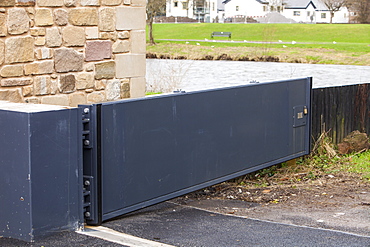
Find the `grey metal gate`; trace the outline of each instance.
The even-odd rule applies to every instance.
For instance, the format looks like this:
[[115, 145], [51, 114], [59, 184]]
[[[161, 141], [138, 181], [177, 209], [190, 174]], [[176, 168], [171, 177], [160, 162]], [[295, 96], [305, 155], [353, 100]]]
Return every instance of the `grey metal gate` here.
[[255, 84], [187, 93], [183, 92], [146, 98], [134, 99], [83, 106], [84, 118], [84, 181], [85, 217], [88, 224], [97, 224], [114, 217], [208, 186], [310, 153], [310, 127], [311, 77], [277, 82]]

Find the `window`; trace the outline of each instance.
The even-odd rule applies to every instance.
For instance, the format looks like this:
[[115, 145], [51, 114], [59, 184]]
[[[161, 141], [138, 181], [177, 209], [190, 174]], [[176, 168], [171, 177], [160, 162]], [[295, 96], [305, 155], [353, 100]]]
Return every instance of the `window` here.
[[263, 6], [263, 11], [266, 12], [267, 10], [267, 6]]
[[239, 11], [239, 6], [236, 6], [236, 11]]
[[270, 11], [273, 12], [274, 10], [274, 6], [270, 6]]
[[215, 3], [213, 1], [212, 6], [212, 11], [215, 11]]
[[184, 10], [188, 9], [188, 2], [184, 2], [186, 1], [182, 2], [182, 6]]
[[281, 12], [281, 6], [277, 6], [277, 12]]
[[294, 11], [293, 14], [293, 16], [300, 16], [300, 11]]
[[326, 13], [321, 13], [321, 18], [324, 19], [326, 18]]
[[307, 16], [310, 16], [310, 11], [307, 11]]
[[176, 0], [174, 3], [174, 7], [178, 7], [178, 2]]

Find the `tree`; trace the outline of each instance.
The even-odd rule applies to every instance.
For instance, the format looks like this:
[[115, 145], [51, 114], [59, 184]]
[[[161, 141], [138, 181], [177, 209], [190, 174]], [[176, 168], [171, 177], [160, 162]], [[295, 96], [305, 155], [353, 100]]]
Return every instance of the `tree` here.
[[334, 16], [335, 12], [339, 11], [341, 8], [345, 6], [346, 2], [346, 0], [322, 0], [322, 1], [328, 9], [330, 13], [330, 24], [332, 24], [332, 20]]
[[369, 23], [370, 21], [370, 0], [350, 0], [349, 2], [348, 0], [347, 6], [351, 11], [352, 12], [356, 13], [355, 17], [355, 21], [359, 22], [360, 23]]
[[147, 16], [147, 22], [149, 29], [149, 40], [150, 44], [154, 45], [155, 43], [153, 33], [153, 25], [154, 19], [157, 15], [159, 13], [165, 12], [166, 2], [165, 0], [147, 0], [146, 12]]

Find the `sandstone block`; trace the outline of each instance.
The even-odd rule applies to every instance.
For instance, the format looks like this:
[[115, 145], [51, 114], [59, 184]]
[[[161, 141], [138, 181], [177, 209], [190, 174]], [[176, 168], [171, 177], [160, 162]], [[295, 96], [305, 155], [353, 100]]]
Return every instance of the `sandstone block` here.
[[131, 6], [138, 6], [145, 7], [146, 5], [146, 0], [131, 0]]
[[80, 4], [83, 6], [100, 6], [100, 0], [80, 0]]
[[106, 99], [107, 101], [111, 101], [115, 100], [120, 99], [120, 89], [121, 85], [120, 80], [116, 79], [112, 80], [109, 80], [107, 81], [105, 91], [106, 95]]
[[39, 48], [35, 50], [35, 55], [37, 59], [41, 60], [45, 59], [49, 59], [53, 58], [53, 50], [49, 48], [43, 47], [44, 48]]
[[85, 66], [85, 71], [89, 72], [94, 71], [94, 63], [86, 63]]
[[46, 31], [46, 46], [51, 47], [58, 47], [62, 45], [62, 36], [58, 27], [53, 27], [51, 28], [47, 28]]
[[90, 40], [91, 39], [98, 39], [99, 37], [99, 31], [98, 27], [86, 27], [85, 30], [86, 35], [86, 39]]
[[21, 8], [12, 8], [8, 10], [8, 12], [7, 25], [9, 34], [17, 35], [18, 34], [22, 34], [28, 32], [30, 25], [29, 27], [30, 20], [27, 13], [25, 9]]
[[64, 45], [67, 46], [84, 46], [85, 44], [85, 31], [83, 27], [69, 26], [64, 28], [63, 27], [62, 36], [63, 34]]
[[94, 86], [94, 73], [90, 72], [90, 73], [85, 72], [81, 72], [76, 75], [76, 88], [77, 90], [81, 90], [89, 88], [93, 88]]
[[34, 45], [35, 43], [35, 46], [44, 46], [46, 43], [46, 38], [44, 37], [36, 37], [35, 41]]
[[77, 0], [64, 0], [64, 5], [67, 7], [75, 7], [77, 4]]
[[68, 12], [66, 10], [62, 9], [57, 9], [55, 10], [54, 11], [54, 20], [55, 24], [59, 25], [60, 26], [64, 26], [68, 24]]
[[7, 66], [3, 66], [0, 71], [0, 75], [3, 77], [18, 77], [23, 76], [23, 66], [21, 65], [5, 65]]
[[129, 7], [123, 6], [121, 7], [117, 7], [116, 10], [116, 29], [119, 30], [134, 30], [132, 29], [141, 30], [145, 30], [146, 22], [146, 11], [145, 7]]
[[16, 6], [35, 6], [35, 4], [36, 0], [16, 0]]
[[117, 6], [121, 4], [122, 2], [122, 0], [101, 0], [101, 4], [103, 5], [112, 6]]
[[118, 32], [118, 39], [129, 39], [130, 38], [130, 34], [129, 31], [121, 31], [123, 32]]
[[64, 95], [60, 94], [62, 95], [45, 96], [41, 98], [41, 103], [43, 104], [60, 105], [65, 106], [69, 106], [69, 99], [68, 95]]
[[146, 68], [146, 61], [145, 54], [117, 54], [116, 57], [116, 76], [117, 78], [138, 77], [143, 77], [145, 76]]
[[131, 78], [130, 89], [130, 96], [133, 98], [140, 97], [144, 97], [145, 95], [145, 90], [146, 84], [145, 77], [137, 77], [135, 78]]
[[10, 101], [12, 102], [19, 103], [23, 103], [23, 99], [22, 95], [21, 90], [20, 88], [16, 89], [12, 89], [4, 90], [0, 90], [0, 100]]
[[146, 53], [146, 37], [145, 30], [135, 30], [131, 31], [131, 45], [132, 43], [131, 49], [131, 53], [144, 54]]
[[102, 31], [115, 31], [116, 26], [115, 19], [116, 21], [116, 17], [115, 8], [102, 8], [99, 12], [99, 30]]
[[46, 28], [41, 27], [39, 28], [31, 28], [30, 31], [31, 36], [45, 36], [46, 34]]
[[69, 21], [72, 25], [81, 26], [94, 26], [98, 25], [98, 13], [96, 9], [94, 8], [77, 8], [75, 9], [71, 9], [69, 13]]
[[126, 40], [119, 40], [115, 42], [112, 47], [112, 52], [115, 53], [122, 53], [129, 52], [130, 50], [130, 41]]
[[95, 66], [95, 79], [112, 79], [114, 78], [116, 73], [115, 62], [113, 61], [109, 61], [107, 62], [96, 63]]
[[5, 13], [0, 13], [0, 37], [8, 35], [7, 34], [7, 30], [6, 17]]
[[101, 80], [95, 80], [95, 86], [94, 84], [95, 90], [100, 91], [100, 90], [104, 90], [107, 82], [107, 80], [105, 79]]
[[36, 8], [35, 19], [35, 25], [38, 26], [49, 26], [53, 25], [53, 17], [51, 9], [45, 8], [38, 8], [37, 10]]
[[49, 74], [53, 73], [54, 69], [54, 65], [53, 61], [49, 60], [44, 61], [29, 63], [24, 65], [24, 71], [25, 75], [34, 75]]
[[5, 44], [3, 40], [0, 40], [0, 65], [4, 63], [5, 55]]
[[122, 81], [121, 79], [120, 95], [120, 96], [122, 99], [124, 98], [128, 98], [132, 97], [130, 95], [130, 81], [127, 79], [123, 79]]
[[34, 44], [34, 39], [31, 37], [13, 37], [15, 38], [10, 38], [6, 39], [5, 44], [5, 63], [12, 64], [12, 63], [25, 62], [29, 62], [34, 60], [34, 50], [33, 52]]
[[86, 45], [85, 60], [88, 61], [97, 61], [111, 58], [112, 54], [112, 42], [110, 41], [87, 41]]
[[34, 80], [34, 94], [37, 95], [46, 95], [50, 93], [50, 84], [51, 80], [50, 76], [36, 76]]
[[24, 86], [26, 87], [22, 87], [22, 92], [24, 97], [29, 97], [33, 95], [33, 86]]
[[105, 100], [105, 93], [103, 92], [93, 92], [87, 95], [87, 103], [93, 103], [104, 102]]
[[87, 102], [86, 95], [83, 93], [74, 93], [69, 95], [69, 106], [76, 107], [80, 104], [86, 104]]
[[50, 94], [54, 95], [59, 92], [58, 84], [58, 80], [52, 78], [54, 77], [52, 76], [50, 88]]
[[59, 91], [62, 93], [71, 93], [75, 91], [76, 89], [76, 80], [75, 75], [71, 74], [66, 74], [68, 75], [61, 75], [59, 79]]
[[0, 3], [0, 7], [10, 7], [15, 6], [15, 0], [1, 0]]
[[131, 0], [123, 0], [123, 4], [126, 5], [130, 5], [131, 4]]
[[70, 48], [62, 48], [54, 50], [54, 54], [55, 70], [58, 72], [83, 71], [83, 60], [84, 62], [83, 54], [77, 53], [74, 49]]
[[59, 7], [63, 6], [63, 0], [37, 0], [37, 2], [38, 6], [43, 7]]
[[8, 78], [10, 79], [5, 79], [1, 80], [1, 86], [20, 86], [29, 85], [33, 83], [33, 79], [31, 78]]

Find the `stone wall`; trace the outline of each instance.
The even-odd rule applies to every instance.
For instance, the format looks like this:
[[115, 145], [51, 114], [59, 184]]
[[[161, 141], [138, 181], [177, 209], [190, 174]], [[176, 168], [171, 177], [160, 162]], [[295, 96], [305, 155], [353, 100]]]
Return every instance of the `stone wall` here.
[[75, 106], [79, 104], [91, 103], [116, 100], [122, 98], [143, 96], [145, 91], [145, 0], [0, 0], [0, 100], [8, 100], [14, 102], [21, 102], [51, 104]]

